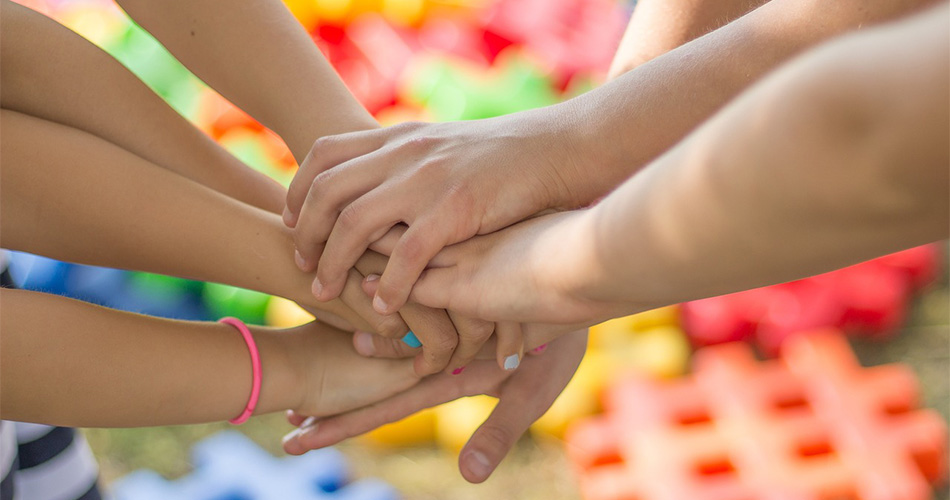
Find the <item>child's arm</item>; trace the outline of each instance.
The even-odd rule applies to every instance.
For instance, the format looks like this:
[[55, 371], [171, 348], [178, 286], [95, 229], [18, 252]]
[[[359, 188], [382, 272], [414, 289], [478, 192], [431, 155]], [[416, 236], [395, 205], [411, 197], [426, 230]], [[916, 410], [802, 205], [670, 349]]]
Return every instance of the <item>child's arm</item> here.
[[200, 78], [284, 139], [298, 160], [302, 161], [314, 140], [325, 135], [375, 128], [379, 125], [349, 92], [313, 42], [282, 2], [275, 0], [236, 0], [225, 3], [214, 0], [179, 0], [175, 1], [117, 0], [118, 4], [144, 28], [154, 35], [171, 53]]
[[45, 16], [7, 0], [2, 0], [2, 30], [0, 34], [0, 103], [2, 107], [89, 132], [154, 163], [243, 202], [277, 213], [283, 209], [286, 191], [272, 179], [247, 167], [194, 127], [117, 61], [85, 39]]
[[[227, 420], [240, 415], [251, 392], [251, 357], [240, 333], [231, 325], [167, 320], [112, 310], [52, 295], [7, 289], [0, 291], [0, 330], [0, 406], [3, 419], [72, 426], [117, 427], [182, 424]], [[255, 415], [293, 408], [309, 415], [329, 415], [357, 408], [398, 393], [418, 381], [408, 360], [367, 360], [350, 347], [348, 334], [315, 323], [288, 330], [250, 327], [261, 356], [262, 373], [260, 397]]]
[[434, 262], [413, 290], [413, 298], [431, 307], [445, 307], [494, 320], [566, 322], [597, 320], [668, 304], [742, 290], [805, 277], [948, 236], [950, 155], [946, 144], [950, 133], [950, 51], [946, 36], [950, 22], [946, 3], [919, 16], [833, 42], [795, 61], [754, 87], [678, 145], [590, 210], [540, 217], [489, 236], [447, 248]]
[[[310, 292], [310, 276], [298, 270], [292, 262], [293, 245], [290, 233], [280, 222], [278, 216], [242, 203], [153, 164], [114, 145], [82, 131], [4, 109], [0, 113], [3, 134], [0, 138], [0, 224], [3, 228], [3, 247], [31, 252], [63, 260], [167, 274], [229, 284], [279, 295], [341, 316], [355, 326], [375, 331], [383, 325], [369, 324], [342, 302], [316, 303]], [[353, 297], [351, 304], [367, 303], [364, 297]], [[401, 321], [396, 317], [381, 317], [382, 321]], [[352, 292], [362, 294], [357, 283]]]
[[328, 300], [338, 294], [354, 258], [385, 231], [401, 220], [411, 227], [393, 251], [379, 286], [377, 311], [389, 313], [402, 306], [417, 278], [432, 258], [444, 246], [497, 230], [549, 208], [571, 208], [586, 205], [601, 197], [672, 145], [758, 78], [801, 51], [835, 35], [900, 16], [934, 0], [845, 0], [832, 3], [814, 0], [774, 0], [729, 24], [667, 53], [597, 89], [559, 105], [486, 120], [459, 123], [413, 124], [328, 138], [315, 143], [311, 161], [303, 163], [288, 192], [289, 223], [295, 223], [297, 250], [311, 263], [319, 262], [317, 277], [322, 284], [321, 299]]
[[611, 65], [608, 76], [611, 80], [628, 71], [694, 39], [713, 31], [758, 7], [769, 0], [640, 0], [636, 4], [629, 23]]

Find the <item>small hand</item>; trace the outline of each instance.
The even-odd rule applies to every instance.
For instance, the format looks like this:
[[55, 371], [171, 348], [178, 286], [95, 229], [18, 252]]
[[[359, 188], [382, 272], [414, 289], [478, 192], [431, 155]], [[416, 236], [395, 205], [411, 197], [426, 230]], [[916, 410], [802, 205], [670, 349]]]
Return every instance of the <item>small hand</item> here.
[[301, 400], [294, 410], [307, 415], [331, 415], [355, 409], [388, 398], [416, 384], [421, 379], [415, 374], [411, 361], [404, 359], [374, 359], [361, 356], [352, 346], [350, 334], [314, 322], [289, 330], [281, 336], [291, 343], [287, 351], [292, 364], [300, 375], [301, 385]]
[[499, 397], [499, 401], [488, 419], [482, 424], [462, 450], [459, 457], [461, 474], [470, 482], [477, 483], [487, 479], [518, 439], [540, 416], [544, 414], [572, 377], [586, 350], [586, 329], [552, 341], [542, 355], [526, 357], [520, 368], [514, 372], [501, 370], [492, 362], [485, 361], [472, 363], [462, 374], [455, 376], [440, 374], [429, 377], [409, 389], [390, 398], [354, 411], [322, 419], [307, 419], [304, 413], [291, 413], [289, 417], [293, 425], [305, 425], [285, 437], [284, 448], [288, 454], [301, 454], [310, 450], [325, 447], [405, 417], [420, 410], [462, 397], [483, 394]]
[[563, 133], [565, 119], [550, 110], [536, 110], [486, 120], [435, 124], [408, 123], [382, 129], [322, 138], [315, 143], [289, 188], [284, 222], [295, 229], [295, 240], [303, 268], [318, 268], [313, 290], [319, 300], [329, 300], [339, 295], [346, 280], [346, 272], [369, 245], [399, 224], [409, 226], [393, 249], [391, 262], [382, 273], [373, 306], [379, 313], [390, 314], [402, 308], [414, 283], [431, 258], [444, 246], [497, 230], [549, 208], [568, 208], [593, 201], [581, 174], [572, 158], [571, 137]]

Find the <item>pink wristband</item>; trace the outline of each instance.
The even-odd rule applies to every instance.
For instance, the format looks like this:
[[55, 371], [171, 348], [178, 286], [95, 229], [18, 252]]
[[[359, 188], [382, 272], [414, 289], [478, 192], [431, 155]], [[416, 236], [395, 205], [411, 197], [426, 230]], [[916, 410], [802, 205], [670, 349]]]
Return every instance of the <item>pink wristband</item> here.
[[259, 351], [248, 327], [239, 319], [232, 317], [226, 317], [218, 320], [221, 323], [227, 324], [236, 328], [241, 334], [248, 347], [251, 356], [252, 372], [252, 388], [248, 402], [244, 410], [240, 415], [228, 422], [235, 425], [243, 424], [253, 413], [258, 402], [261, 387], [262, 377], [261, 365]]

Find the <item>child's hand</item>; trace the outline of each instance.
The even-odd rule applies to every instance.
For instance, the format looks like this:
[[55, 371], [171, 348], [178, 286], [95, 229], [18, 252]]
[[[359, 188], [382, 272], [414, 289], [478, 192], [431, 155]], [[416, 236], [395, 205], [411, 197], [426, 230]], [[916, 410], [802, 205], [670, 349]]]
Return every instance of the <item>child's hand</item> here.
[[406, 389], [419, 381], [420, 377], [415, 374], [412, 361], [407, 359], [369, 359], [358, 354], [353, 347], [348, 333], [332, 329], [315, 322], [288, 330], [280, 336], [286, 341], [288, 359], [296, 368], [301, 383], [299, 388], [287, 389], [300, 391], [300, 403], [293, 408], [301, 414], [318, 416], [335, 414], [362, 407], [387, 398]]
[[572, 139], [562, 133], [567, 120], [549, 109], [472, 122], [427, 124], [411, 123], [384, 129], [327, 137], [317, 140], [289, 188], [284, 222], [295, 229], [295, 240], [303, 268], [318, 268], [313, 291], [319, 300], [329, 300], [341, 294], [348, 271], [367, 247], [401, 222], [409, 227], [392, 251], [392, 260], [382, 275], [373, 306], [381, 313], [390, 314], [402, 308], [415, 281], [433, 256], [444, 246], [481, 234], [489, 233], [549, 208], [581, 206], [603, 193], [591, 193], [596, 177], [583, 177], [572, 157]]
[[471, 482], [481, 482], [488, 478], [513, 445], [535, 420], [544, 414], [572, 377], [586, 350], [586, 331], [568, 335], [552, 342], [542, 355], [527, 357], [519, 370], [512, 372], [501, 370], [491, 361], [474, 362], [463, 374], [455, 377], [443, 374], [431, 376], [417, 385], [384, 401], [347, 413], [318, 420], [306, 419], [303, 415], [291, 413], [289, 417], [292, 424], [302, 426], [284, 438], [284, 448], [287, 453], [296, 454], [332, 445], [385, 424], [396, 421], [418, 411], [462, 397], [483, 394], [499, 397], [499, 401], [490, 416], [475, 433], [459, 455], [460, 468], [464, 477]]

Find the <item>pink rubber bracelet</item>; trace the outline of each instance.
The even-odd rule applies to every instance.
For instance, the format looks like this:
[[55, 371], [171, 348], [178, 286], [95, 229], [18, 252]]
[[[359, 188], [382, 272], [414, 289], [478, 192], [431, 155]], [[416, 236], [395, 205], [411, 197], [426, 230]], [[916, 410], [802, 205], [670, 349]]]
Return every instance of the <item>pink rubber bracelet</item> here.
[[225, 317], [218, 320], [221, 323], [227, 324], [236, 328], [241, 334], [248, 347], [251, 356], [252, 370], [252, 388], [248, 402], [244, 410], [240, 415], [233, 419], [229, 420], [230, 424], [238, 425], [247, 421], [254, 411], [258, 402], [261, 387], [262, 377], [262, 372], [259, 352], [253, 337], [247, 326], [239, 319], [232, 317]]

